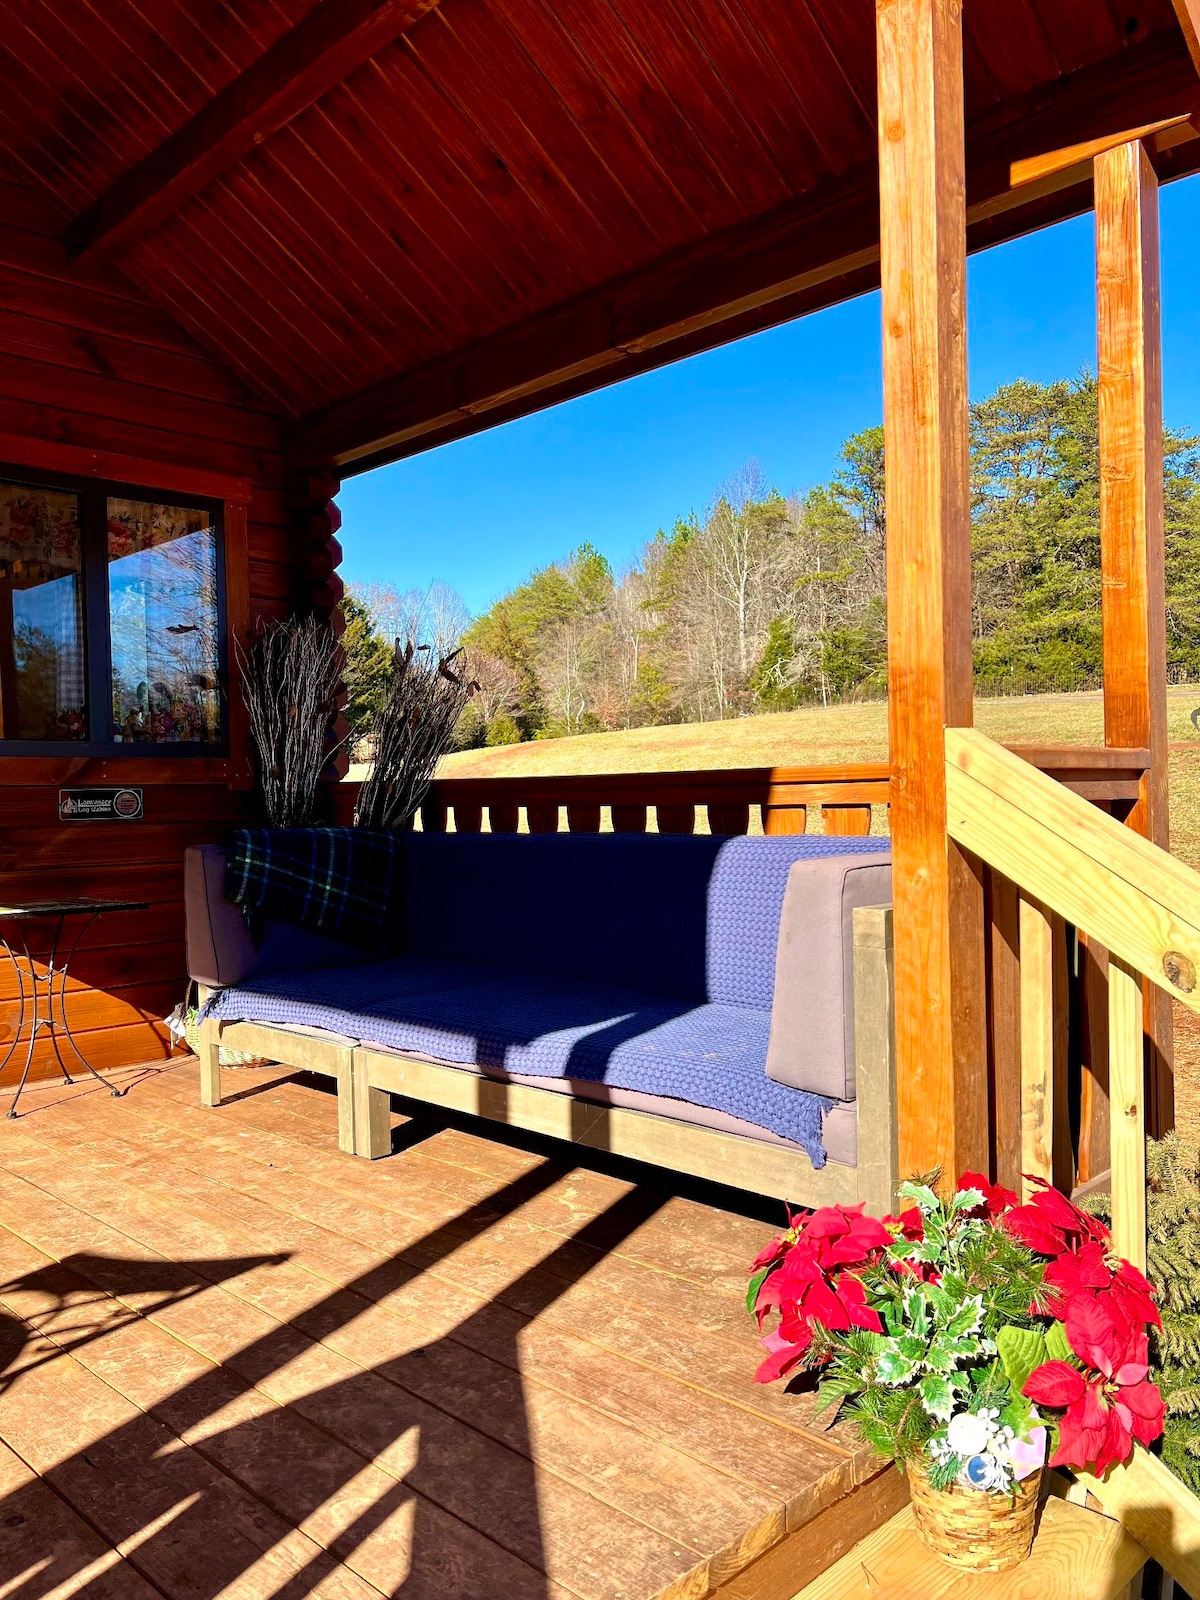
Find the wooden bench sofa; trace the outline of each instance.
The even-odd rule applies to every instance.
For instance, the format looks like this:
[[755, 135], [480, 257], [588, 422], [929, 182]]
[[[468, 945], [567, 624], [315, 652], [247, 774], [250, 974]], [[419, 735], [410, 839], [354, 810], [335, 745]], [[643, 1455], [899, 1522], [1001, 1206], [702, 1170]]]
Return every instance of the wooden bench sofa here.
[[206, 1000], [200, 1040], [202, 1099], [220, 1105], [222, 1048], [235, 1049], [336, 1079], [341, 1148], [372, 1159], [391, 1153], [390, 1096], [396, 1094], [801, 1204], [866, 1201], [872, 1208], [889, 1206], [896, 1180], [889, 857], [885, 841], [809, 837], [720, 839], [662, 835], [413, 835], [405, 836], [395, 951], [377, 957], [303, 930], [268, 924], [258, 945], [224, 894], [224, 859], [218, 847], [191, 848], [186, 862], [188, 965]]

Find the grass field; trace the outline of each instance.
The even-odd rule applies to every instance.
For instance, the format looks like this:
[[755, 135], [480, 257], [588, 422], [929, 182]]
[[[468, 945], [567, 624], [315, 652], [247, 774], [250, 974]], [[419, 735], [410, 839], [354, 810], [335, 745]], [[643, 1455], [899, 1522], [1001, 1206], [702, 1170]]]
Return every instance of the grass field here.
[[[541, 776], [823, 764], [883, 760], [887, 752], [887, 710], [882, 703], [799, 710], [718, 723], [671, 726], [574, 737], [456, 754], [445, 758], [438, 772], [447, 777]], [[1102, 744], [1102, 703], [1098, 692], [1072, 695], [979, 700], [975, 720], [981, 731], [1002, 742]], [[1200, 871], [1200, 741], [1191, 714], [1200, 722], [1200, 687], [1181, 687], [1168, 691], [1171, 848], [1182, 859]], [[1177, 1007], [1177, 1078], [1181, 1132], [1200, 1141], [1200, 1018]]]

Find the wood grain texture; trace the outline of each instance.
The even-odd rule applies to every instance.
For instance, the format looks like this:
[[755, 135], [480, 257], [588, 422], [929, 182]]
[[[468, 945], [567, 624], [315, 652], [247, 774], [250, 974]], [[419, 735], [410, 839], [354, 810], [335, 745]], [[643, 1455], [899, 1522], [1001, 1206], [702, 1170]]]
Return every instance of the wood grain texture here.
[[357, 69], [437, 4], [439, 0], [322, 0], [300, 22], [70, 224], [66, 235], [73, 256], [127, 250], [139, 237], [205, 187]]
[[1117, 1251], [1142, 1271], [1146, 1271], [1146, 1131], [1143, 1051], [1143, 1012], [1142, 977], [1117, 958], [1109, 962], [1109, 1069], [1111, 1189], [1113, 1238]]
[[1200, 875], [1178, 860], [1014, 758], [974, 730], [946, 730], [950, 833], [1079, 929], [1096, 937], [1115, 954], [1189, 1008], [1200, 1010], [1195, 974], [1200, 971]]
[[1085, 1472], [1075, 1474], [1109, 1517], [1115, 1518], [1176, 1583], [1190, 1594], [1200, 1592], [1200, 1513], [1195, 1495], [1156, 1457], [1136, 1443], [1129, 1463], [1111, 1468], [1102, 1481]]
[[[225, 503], [226, 595], [231, 630], [288, 603], [288, 569], [278, 564], [291, 539], [284, 502], [282, 421], [128, 281], [102, 267], [70, 266], [61, 240], [62, 216], [43, 196], [4, 179], [0, 234], [0, 463], [83, 480], [110, 479], [160, 492], [219, 500]], [[150, 900], [151, 911], [101, 919], [78, 954], [69, 1004], [87, 1058], [103, 1069], [164, 1058], [169, 1052], [162, 1018], [184, 997], [182, 851], [188, 843], [214, 839], [251, 815], [247, 776], [239, 694], [234, 686], [228, 697], [232, 757], [175, 758], [141, 747], [127, 756], [51, 757], [0, 755], [0, 899], [23, 894], [76, 893]], [[145, 786], [145, 819], [118, 835], [106, 824], [60, 824], [57, 806], [60, 785], [133, 784]], [[54, 1075], [43, 1041], [34, 1055], [35, 1075]], [[0, 979], [0, 1026], [13, 1022]]]
[[958, 0], [880, 0], [877, 6], [885, 432], [887, 448], [889, 717], [896, 942], [896, 1022], [901, 1170], [978, 1170], [988, 1159], [982, 892], [978, 875], [946, 834], [945, 774], [937, 756], [946, 726], [969, 726], [972, 719], [970, 615], [970, 528], [965, 306], [966, 236], [961, 10]]
[[1173, 0], [1175, 11], [1192, 59], [1198, 73], [1200, 73], [1200, 3], [1196, 0]]
[[[136, 1082], [124, 1100], [54, 1098], [3, 1141], [0, 1255], [4, 1317], [39, 1332], [38, 1356], [0, 1396], [0, 1431], [94, 1527], [104, 1552], [119, 1538], [134, 1567], [168, 1600], [194, 1596], [197, 1565], [233, 1593], [273, 1592], [303, 1574], [315, 1593], [352, 1600], [403, 1589], [480, 1600], [704, 1600], [792, 1543], [787, 1559], [822, 1565], [894, 1507], [904, 1486], [841, 1428], [815, 1430], [809, 1402], [752, 1384], [757, 1343], [739, 1294], [746, 1261], [771, 1234], [764, 1224], [577, 1165], [573, 1171], [528, 1151], [442, 1128], [385, 1162], [348, 1161], [334, 1150], [335, 1102], [270, 1070], [230, 1073], [238, 1089], [218, 1114], [199, 1108], [194, 1065]], [[192, 1498], [165, 1540], [155, 1538], [154, 1512], [176, 1505], [183, 1484]], [[56, 1578], [78, 1577], [69, 1545]], [[97, 1600], [121, 1592], [96, 1584]]]
[[988, 953], [988, 1002], [990, 1091], [993, 1169], [996, 1181], [1012, 1189], [1019, 1188], [1022, 1163], [1021, 979], [1019, 933], [1019, 891], [1004, 875], [989, 870], [987, 904], [989, 936]]
[[[1169, 848], [1167, 773], [1161, 306], [1157, 179], [1143, 143], [1136, 139], [1099, 155], [1095, 161], [1101, 549], [1105, 738], [1107, 745], [1145, 745], [1151, 757], [1126, 824], [1164, 849]], [[1174, 1122], [1172, 1029], [1169, 1003], [1147, 990], [1147, 1062], [1151, 1132], [1162, 1133]]]
[[1021, 1089], [1020, 1101], [1021, 1133], [1021, 1195], [1026, 1202], [1037, 1190], [1032, 1178], [1053, 1182], [1053, 1134], [1056, 1110], [1065, 1116], [1065, 1107], [1056, 1108], [1054, 1063], [1055, 999], [1054, 925], [1052, 916], [1035, 900], [1022, 893], [1019, 911]]
[[1029, 1561], [1008, 1573], [964, 1574], [928, 1552], [917, 1535], [911, 1511], [906, 1508], [796, 1595], [795, 1600], [925, 1600], [966, 1600], [1011, 1600], [1036, 1595], [1041, 1600], [1125, 1600], [1130, 1584], [1145, 1564], [1147, 1553], [1123, 1528], [1094, 1512], [1051, 1497], [1045, 1505]]
[[1157, 135], [1173, 130], [1192, 127], [1189, 113], [1111, 135], [1064, 147], [1058, 150], [1013, 163], [1010, 173], [1011, 184], [1014, 188], [1092, 161], [1099, 156], [1118, 147], [1132, 142], [1153, 141]]

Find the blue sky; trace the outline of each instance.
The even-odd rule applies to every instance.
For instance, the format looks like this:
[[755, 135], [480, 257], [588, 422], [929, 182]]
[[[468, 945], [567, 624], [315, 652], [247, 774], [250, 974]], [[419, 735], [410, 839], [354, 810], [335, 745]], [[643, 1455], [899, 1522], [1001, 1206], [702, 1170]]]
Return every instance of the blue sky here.
[[[781, 492], [802, 491], [830, 476], [845, 437], [881, 420], [878, 296], [871, 295], [347, 482], [341, 493], [345, 580], [388, 582], [403, 590], [447, 580], [477, 613], [525, 576], [589, 539], [619, 568], [648, 537], [693, 509], [702, 512], [720, 484], [752, 457]], [[975, 398], [1016, 377], [1050, 381], [1095, 364], [1094, 233], [1090, 214], [970, 259], [970, 353], [971, 393]], [[1200, 305], [1194, 265], [1200, 258], [1200, 176], [1169, 185], [1162, 193], [1165, 412], [1168, 425], [1200, 432]]]

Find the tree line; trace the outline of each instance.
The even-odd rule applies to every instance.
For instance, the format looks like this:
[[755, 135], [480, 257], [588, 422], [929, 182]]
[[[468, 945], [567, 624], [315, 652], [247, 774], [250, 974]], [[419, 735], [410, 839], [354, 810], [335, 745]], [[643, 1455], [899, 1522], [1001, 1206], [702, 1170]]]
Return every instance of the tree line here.
[[[883, 429], [871, 427], [847, 440], [832, 478], [801, 496], [784, 497], [751, 464], [720, 490], [702, 516], [693, 513], [654, 535], [629, 565], [618, 572], [590, 543], [535, 573], [472, 621], [452, 591], [409, 597], [385, 589], [347, 597], [351, 700], [388, 668], [382, 639], [438, 630], [437, 647], [461, 641], [479, 688], [458, 729], [461, 746], [678, 722], [705, 721], [881, 694], [886, 684], [886, 512]], [[975, 674], [984, 684], [1019, 679], [1026, 690], [1052, 689], [1093, 680], [1101, 668], [1098, 399], [1094, 376], [1048, 384], [1018, 380], [971, 407], [973, 618]], [[1200, 671], [1200, 441], [1172, 432], [1166, 440], [1165, 495], [1168, 659], [1190, 674]]]

